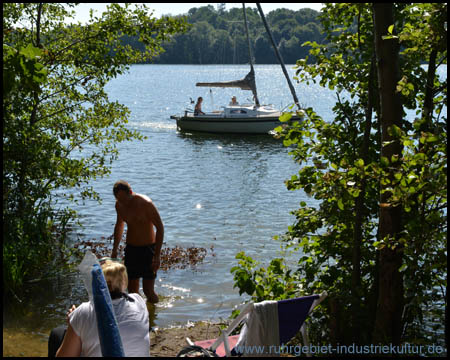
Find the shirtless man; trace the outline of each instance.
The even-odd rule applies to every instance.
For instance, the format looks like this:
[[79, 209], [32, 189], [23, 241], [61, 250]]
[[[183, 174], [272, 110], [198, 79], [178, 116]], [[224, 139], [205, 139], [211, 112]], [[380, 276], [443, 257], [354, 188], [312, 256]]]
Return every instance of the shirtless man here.
[[[143, 289], [149, 303], [156, 303], [160, 300], [154, 290], [154, 285], [157, 271], [160, 266], [160, 254], [163, 241], [164, 231], [164, 227], [157, 209], [149, 197], [143, 195], [134, 193], [128, 183], [122, 180], [115, 183], [113, 188], [113, 192], [117, 201], [115, 206], [117, 214], [117, 218], [114, 230], [114, 244], [111, 257], [116, 258], [119, 244], [121, 240], [124, 228], [124, 223], [127, 223], [127, 231], [125, 253], [125, 265], [127, 269], [128, 277], [128, 291], [131, 293], [139, 293], [139, 281], [142, 276], [143, 280]], [[156, 228], [156, 235], [154, 228]]]

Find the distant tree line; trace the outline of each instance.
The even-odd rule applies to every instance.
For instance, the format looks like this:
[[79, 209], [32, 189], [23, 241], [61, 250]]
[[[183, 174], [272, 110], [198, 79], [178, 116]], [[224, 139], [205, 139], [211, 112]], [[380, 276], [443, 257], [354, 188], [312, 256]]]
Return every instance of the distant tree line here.
[[[190, 9], [185, 17], [188, 23], [192, 25], [189, 31], [174, 36], [170, 42], [165, 42], [161, 45], [166, 51], [152, 60], [153, 63], [164, 64], [243, 64], [249, 62], [249, 56], [242, 8], [237, 7], [225, 11], [225, 4], [218, 4], [217, 8], [211, 5]], [[307, 41], [325, 43], [321, 25], [318, 19], [319, 12], [307, 8], [296, 11], [285, 9], [278, 9], [265, 14], [273, 35], [286, 64], [295, 64], [298, 59], [304, 58], [308, 55], [309, 47], [302, 47], [303, 43]], [[259, 14], [256, 8], [246, 8], [252, 51], [255, 63], [260, 64], [275, 64], [277, 60]], [[143, 47], [139, 42], [137, 37], [128, 37], [123, 40], [135, 48]]]

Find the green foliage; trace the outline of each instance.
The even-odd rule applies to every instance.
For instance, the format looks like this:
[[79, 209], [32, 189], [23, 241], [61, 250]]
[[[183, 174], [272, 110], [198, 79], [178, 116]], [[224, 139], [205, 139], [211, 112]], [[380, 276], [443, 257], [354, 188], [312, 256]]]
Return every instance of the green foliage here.
[[[244, 27], [242, 6], [235, 7], [227, 11], [222, 8], [215, 9], [212, 5], [189, 9], [186, 18], [187, 22], [193, 26], [187, 33], [175, 36], [172, 42], [164, 45], [166, 51], [154, 60], [155, 63], [172, 64], [244, 64], [249, 62], [246, 36]], [[281, 53], [285, 62], [293, 64], [299, 58], [306, 56], [308, 49], [301, 46], [304, 41], [322, 41], [323, 37], [320, 25], [317, 17], [319, 13], [310, 9], [302, 9], [295, 11], [284, 9], [277, 9], [266, 14], [270, 26]], [[249, 24], [250, 40], [256, 64], [271, 64], [278, 63], [270, 44], [257, 9], [246, 7]]]
[[277, 258], [272, 260], [267, 268], [256, 268], [260, 264], [249, 257], [243, 252], [239, 252], [236, 256], [239, 266], [233, 267], [230, 271], [234, 274], [235, 286], [239, 288], [240, 295], [245, 293], [251, 296], [257, 302], [268, 300], [281, 300], [291, 298], [299, 294], [299, 289], [295, 287], [298, 280], [295, 274], [291, 274], [291, 272], [284, 263], [283, 259]]
[[[151, 59], [162, 51], [161, 44], [177, 32], [187, 30], [185, 21], [168, 18], [156, 19], [147, 16], [148, 10], [144, 5], [131, 11], [126, 4], [124, 8], [112, 3], [100, 18], [92, 18], [87, 25], [67, 25], [64, 20], [73, 16], [66, 5], [49, 3], [3, 3], [3, 216], [4, 230], [4, 283], [8, 289], [18, 287], [30, 276], [48, 263], [49, 254], [62, 249], [64, 236], [55, 236], [55, 226], [59, 226], [61, 232], [75, 215], [70, 209], [56, 210], [55, 191], [73, 187], [80, 189], [80, 199], [93, 198], [98, 200], [98, 195], [87, 185], [91, 180], [109, 173], [109, 165], [118, 156], [117, 145], [121, 142], [144, 137], [127, 127], [129, 111], [125, 106], [108, 100], [104, 87], [107, 82], [127, 70], [130, 64]], [[122, 43], [121, 36], [139, 36], [140, 42], [145, 45], [145, 52]]]
[[[301, 294], [319, 293], [325, 290], [330, 294], [319, 310], [317, 332], [312, 334], [317, 344], [324, 340], [323, 329], [327, 342], [344, 344], [355, 341], [354, 329], [359, 343], [370, 343], [376, 314], [380, 275], [379, 254], [381, 249], [403, 247], [403, 261], [399, 271], [403, 272], [405, 308], [402, 320], [404, 340], [410, 342], [425, 337], [423, 321], [426, 309], [432, 307], [442, 316], [447, 284], [446, 254], [447, 242], [447, 120], [441, 111], [447, 100], [447, 80], [438, 78], [432, 67], [424, 68], [422, 62], [435, 58], [437, 67], [446, 62], [445, 28], [446, 4], [395, 4], [396, 22], [386, 30], [386, 36], [397, 36], [401, 46], [401, 77], [397, 87], [404, 108], [417, 111], [414, 121], [404, 120], [401, 128], [395, 125], [388, 129], [391, 141], [381, 144], [377, 73], [370, 82], [375, 52], [372, 7], [366, 4], [326, 4], [320, 19], [327, 37], [328, 45], [309, 42], [310, 53], [318, 62], [310, 65], [307, 59], [297, 60], [297, 80], [307, 83], [317, 83], [337, 92], [333, 121], [326, 121], [312, 109], [306, 109], [305, 121], [278, 129], [278, 135], [290, 149], [290, 154], [299, 165], [299, 171], [286, 181], [287, 189], [303, 192], [314, 200], [314, 206], [303, 201], [294, 213], [296, 219], [284, 237], [284, 247], [298, 256], [298, 265], [294, 271], [284, 267], [280, 273], [257, 267], [251, 258], [238, 254], [238, 265], [232, 269], [237, 287], [255, 299], [260, 299], [256, 290], [269, 297], [278, 277], [287, 290], [302, 288]], [[381, 239], [378, 234], [380, 210], [382, 206], [401, 207], [403, 231], [394, 238]], [[381, 148], [395, 142], [402, 143], [402, 156], [381, 157]], [[355, 239], [359, 235], [359, 270], [355, 274]], [[381, 191], [391, 194], [386, 203], [380, 204]], [[355, 275], [359, 275], [359, 283], [355, 289]], [[355, 294], [358, 300], [354, 307]]]

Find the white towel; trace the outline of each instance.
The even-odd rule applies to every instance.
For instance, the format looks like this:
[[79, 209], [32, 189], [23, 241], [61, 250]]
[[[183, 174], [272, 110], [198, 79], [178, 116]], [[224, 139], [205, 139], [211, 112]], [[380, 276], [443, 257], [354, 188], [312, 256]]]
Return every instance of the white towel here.
[[[242, 329], [240, 335], [236, 348], [243, 351], [245, 356], [270, 356], [279, 355], [279, 347], [280, 343], [279, 336], [278, 313], [278, 306], [277, 301], [266, 301], [259, 303], [255, 303], [253, 311], [247, 315], [247, 320]], [[264, 349], [264, 353], [260, 352]]]

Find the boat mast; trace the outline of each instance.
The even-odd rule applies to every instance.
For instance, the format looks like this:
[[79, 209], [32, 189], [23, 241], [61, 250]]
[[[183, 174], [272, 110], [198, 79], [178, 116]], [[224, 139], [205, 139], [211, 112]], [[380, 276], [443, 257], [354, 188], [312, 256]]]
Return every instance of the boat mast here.
[[[260, 5], [260, 3], [256, 3], [259, 12], [264, 24], [266, 30], [268, 34], [275, 52], [284, 74], [286, 78], [292, 95], [294, 100], [294, 103], [297, 105], [298, 109], [301, 109], [299, 103], [298, 99], [296, 95], [295, 90], [290, 80], [289, 76], [287, 72], [281, 55], [278, 50], [271, 32], [266, 21], [264, 14]], [[244, 15], [245, 13], [245, 8], [244, 10]]]
[[[253, 57], [252, 58], [251, 45], [249, 35], [247, 20], [245, 5], [245, 3], [243, 3], [243, 7], [244, 19], [245, 26], [247, 38], [249, 55], [250, 63], [251, 71], [250, 69], [250, 74], [253, 74], [253, 80], [254, 78]], [[260, 105], [257, 95], [256, 87], [256, 83], [254, 79], [253, 81], [254, 81], [254, 85], [252, 88], [252, 93], [253, 93], [256, 106], [259, 107]]]

